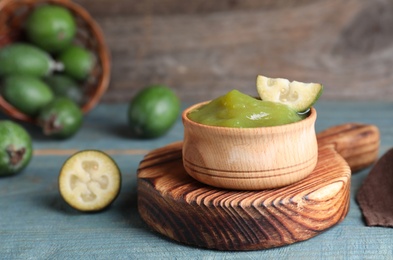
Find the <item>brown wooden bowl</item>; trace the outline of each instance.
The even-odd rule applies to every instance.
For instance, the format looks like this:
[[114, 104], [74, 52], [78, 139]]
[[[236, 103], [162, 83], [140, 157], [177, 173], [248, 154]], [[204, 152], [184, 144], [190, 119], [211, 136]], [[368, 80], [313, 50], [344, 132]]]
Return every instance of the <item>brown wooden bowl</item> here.
[[[0, 0], [0, 48], [8, 44], [19, 41], [23, 41], [25, 38], [23, 26], [25, 21], [30, 13], [37, 7], [44, 4], [60, 5], [69, 9], [74, 16], [77, 24], [77, 31], [75, 39], [76, 43], [86, 48], [92, 52], [96, 59], [96, 64], [87, 80], [83, 82], [82, 88], [84, 93], [85, 100], [81, 107], [83, 113], [89, 112], [99, 101], [101, 97], [105, 92], [109, 84], [110, 78], [110, 63], [111, 63], [109, 50], [106, 45], [102, 31], [98, 25], [87, 11], [79, 5], [69, 0]], [[0, 95], [0, 109], [6, 114], [15, 119], [32, 123], [37, 123], [36, 119], [19, 111]]]
[[202, 104], [197, 104], [185, 110], [182, 115], [184, 127], [184, 137], [182, 154], [184, 167], [187, 173], [195, 179], [201, 182], [215, 187], [240, 190], [256, 190], [280, 187], [294, 183], [308, 176], [313, 170], [317, 164], [318, 148], [315, 130], [315, 123], [317, 115], [316, 111], [313, 107], [309, 116], [301, 121], [284, 125], [268, 127], [246, 128], [237, 128], [210, 126], [197, 123], [187, 117], [188, 113]]

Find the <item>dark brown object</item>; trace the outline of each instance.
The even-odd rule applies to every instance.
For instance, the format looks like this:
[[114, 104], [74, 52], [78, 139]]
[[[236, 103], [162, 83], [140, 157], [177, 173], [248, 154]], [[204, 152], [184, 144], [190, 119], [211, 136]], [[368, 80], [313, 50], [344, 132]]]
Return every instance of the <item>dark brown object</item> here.
[[[38, 6], [45, 4], [51, 4], [63, 6], [69, 9], [76, 19], [77, 27], [76, 42], [92, 52], [96, 59], [96, 64], [91, 74], [83, 85], [83, 90], [86, 100], [81, 108], [83, 113], [87, 113], [97, 104], [101, 97], [105, 92], [109, 84], [111, 71], [110, 56], [109, 51], [106, 45], [101, 29], [88, 12], [79, 5], [69, 0], [0, 0], [0, 48], [8, 44], [25, 39], [23, 26], [25, 21], [32, 10]], [[0, 98], [0, 107], [5, 113], [11, 117], [19, 120], [33, 123], [37, 123], [35, 119], [19, 111], [5, 100], [1, 95]]]
[[[182, 162], [182, 142], [175, 143], [155, 150], [146, 155], [138, 168], [138, 206], [139, 212], [144, 221], [154, 230], [174, 240], [191, 245], [221, 250], [250, 250], [263, 249], [291, 244], [311, 238], [340, 222], [345, 218], [349, 208], [350, 168], [344, 158], [352, 158], [351, 149], [344, 149], [340, 151], [347, 151], [343, 157], [335, 147], [343, 148], [347, 145], [359, 145], [364, 142], [358, 131], [335, 131], [339, 129], [352, 129], [352, 124], [335, 127], [324, 131], [320, 142], [318, 163], [314, 171], [306, 178], [294, 184], [282, 188], [257, 191], [242, 191], [218, 189], [198, 182], [190, 177], [184, 170]], [[374, 142], [369, 143], [367, 138], [366, 144], [374, 147], [375, 143], [379, 144], [379, 134], [377, 128], [372, 127], [368, 134], [373, 136]], [[356, 169], [367, 166], [364, 162], [354, 161], [352, 167]], [[366, 156], [368, 163], [377, 159]], [[329, 139], [324, 138], [329, 135]]]
[[366, 222], [367, 226], [376, 226], [393, 227], [393, 149], [391, 149], [384, 154], [372, 169], [364, 181], [358, 192], [356, 197]]

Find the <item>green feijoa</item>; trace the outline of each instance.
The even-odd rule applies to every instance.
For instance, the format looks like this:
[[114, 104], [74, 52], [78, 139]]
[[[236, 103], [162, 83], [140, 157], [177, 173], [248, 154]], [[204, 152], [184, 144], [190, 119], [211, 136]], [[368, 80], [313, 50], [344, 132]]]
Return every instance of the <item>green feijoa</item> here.
[[53, 99], [54, 95], [49, 86], [40, 79], [35, 77], [24, 75], [12, 75], [3, 79], [2, 85], [3, 85], [2, 93], [4, 97], [7, 101], [21, 112], [25, 114], [30, 116], [34, 116], [38, 113], [41, 108], [47, 104]]
[[56, 97], [48, 104], [42, 108], [38, 116], [38, 122], [42, 129], [44, 134], [48, 136], [61, 139], [65, 139], [70, 137], [74, 135], [80, 128], [82, 124], [83, 120], [83, 115], [81, 110], [79, 106], [74, 103], [71, 99], [64, 97]]
[[63, 64], [64, 68], [64, 73], [73, 78], [77, 80], [85, 80], [94, 67], [95, 61], [95, 57], [90, 51], [85, 48], [76, 45], [72, 45], [59, 54], [57, 60]]
[[26, 75], [40, 77], [48, 75], [52, 73], [53, 71], [62, 69], [62, 65], [55, 62], [51, 56], [47, 53], [33, 45], [26, 43], [16, 43], [5, 46], [0, 50], [0, 76], [4, 76], [16, 74], [21, 75]]
[[27, 18], [25, 27], [28, 38], [32, 43], [49, 52], [58, 52], [70, 45], [74, 38], [76, 33], [76, 22], [71, 12], [67, 8], [56, 5], [41, 5], [34, 9]]
[[163, 85], [151, 85], [139, 91], [129, 104], [128, 111], [128, 121], [132, 136], [143, 138], [155, 138], [164, 135], [174, 124], [180, 112], [180, 102], [173, 90]]
[[59, 74], [53, 74], [53, 75], [46, 77], [44, 80], [52, 90], [55, 96], [60, 97], [67, 97], [74, 101], [76, 104], [80, 105], [83, 103], [84, 97], [83, 92], [81, 88], [77, 82], [71, 78], [65, 75]]
[[32, 154], [32, 141], [30, 136], [26, 130], [19, 124], [9, 120], [0, 120], [0, 176], [6, 176], [15, 174], [19, 172], [25, 168], [31, 160]]

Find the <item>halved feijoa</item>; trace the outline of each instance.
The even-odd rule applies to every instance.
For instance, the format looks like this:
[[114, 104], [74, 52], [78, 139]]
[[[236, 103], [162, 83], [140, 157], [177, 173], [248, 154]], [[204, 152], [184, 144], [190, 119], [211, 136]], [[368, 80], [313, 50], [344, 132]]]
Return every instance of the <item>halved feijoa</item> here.
[[87, 212], [90, 211], [98, 211], [107, 207], [115, 200], [119, 193], [121, 188], [121, 173], [116, 163], [109, 155], [102, 151], [98, 150], [83, 150], [74, 154], [66, 160], [61, 169], [59, 176], [59, 191], [64, 200], [72, 207], [78, 210]]

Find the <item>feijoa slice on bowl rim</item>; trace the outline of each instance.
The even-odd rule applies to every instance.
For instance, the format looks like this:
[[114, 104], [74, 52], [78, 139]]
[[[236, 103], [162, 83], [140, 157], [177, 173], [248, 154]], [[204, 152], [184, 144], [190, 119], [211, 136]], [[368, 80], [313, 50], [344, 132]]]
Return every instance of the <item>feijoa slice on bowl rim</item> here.
[[256, 84], [258, 93], [261, 99], [266, 101], [270, 101], [277, 102], [285, 104], [293, 109], [298, 112], [303, 112], [307, 110], [318, 100], [321, 95], [323, 91], [323, 85], [318, 83], [306, 83], [295, 81], [290, 82], [288, 79], [280, 78], [270, 78], [260, 75], [258, 75]]
[[98, 150], [82, 150], [74, 154], [67, 159], [60, 170], [59, 179], [59, 191], [64, 200], [72, 207], [78, 210], [87, 212], [92, 211], [99, 211], [104, 209], [110, 205], [116, 198], [120, 192], [121, 184], [121, 173], [117, 164], [109, 155], [102, 151]]

